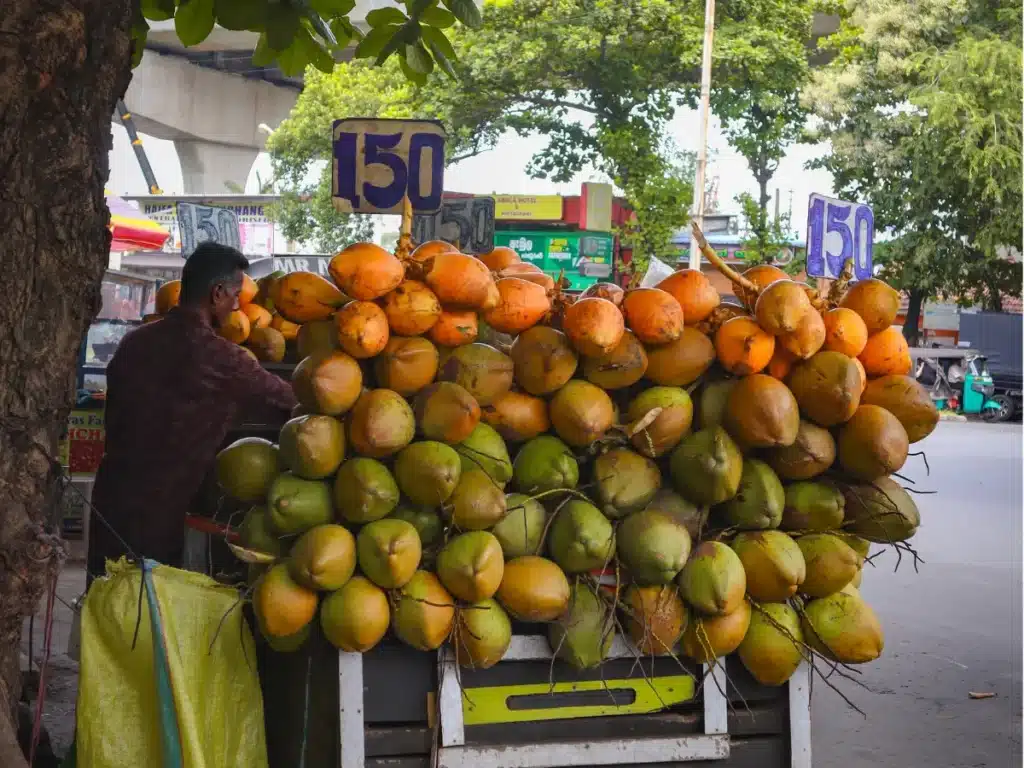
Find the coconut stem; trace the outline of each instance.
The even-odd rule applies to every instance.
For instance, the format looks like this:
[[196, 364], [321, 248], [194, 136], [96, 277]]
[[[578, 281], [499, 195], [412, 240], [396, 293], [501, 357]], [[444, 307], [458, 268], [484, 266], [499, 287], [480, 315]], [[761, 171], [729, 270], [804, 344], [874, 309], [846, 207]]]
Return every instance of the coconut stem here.
[[828, 303], [832, 306], [837, 306], [848, 286], [853, 276], [854, 272], [853, 259], [849, 258], [845, 261], [839, 276], [831, 285], [827, 297]]
[[726, 264], [714, 251], [708, 243], [703, 233], [695, 221], [691, 223], [693, 236], [697, 242], [702, 254], [711, 262], [714, 267], [736, 285], [755, 295], [759, 294], [760, 290], [756, 285], [738, 273]]
[[403, 198], [403, 210], [401, 216], [400, 234], [398, 240], [395, 252], [396, 257], [402, 260], [407, 259], [413, 249], [413, 245], [411, 233], [413, 218], [413, 211], [409, 197], [406, 194]]

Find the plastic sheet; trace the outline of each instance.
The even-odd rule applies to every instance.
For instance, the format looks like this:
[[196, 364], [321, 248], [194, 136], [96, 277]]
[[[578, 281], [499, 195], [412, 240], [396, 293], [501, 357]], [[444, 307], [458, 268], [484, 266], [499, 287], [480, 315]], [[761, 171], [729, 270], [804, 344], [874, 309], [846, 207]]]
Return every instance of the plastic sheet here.
[[643, 278], [639, 283], [639, 287], [644, 288], [651, 288], [655, 287], [674, 273], [673, 268], [657, 258], [652, 256], [649, 262], [648, 268]]
[[214, 768], [242, 766], [260, 768], [267, 766], [263, 711], [253, 638], [238, 604], [238, 591], [218, 584], [207, 576], [147, 562], [142, 569], [123, 560], [108, 564], [108, 577], [93, 582], [82, 609], [81, 659], [76, 722], [75, 757], [78, 768], [110, 768], [114, 766], [149, 766], [167, 768]]

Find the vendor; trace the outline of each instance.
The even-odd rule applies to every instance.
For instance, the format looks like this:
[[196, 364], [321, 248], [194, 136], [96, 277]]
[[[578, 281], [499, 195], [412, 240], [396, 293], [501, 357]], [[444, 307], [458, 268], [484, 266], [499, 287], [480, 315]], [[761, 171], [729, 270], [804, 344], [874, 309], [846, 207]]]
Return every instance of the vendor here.
[[219, 335], [217, 330], [238, 306], [247, 259], [236, 249], [208, 242], [198, 246], [182, 269], [180, 304], [158, 322], [143, 325], [124, 337], [107, 368], [106, 429], [105, 453], [96, 475], [92, 503], [103, 520], [94, 515], [88, 545], [88, 574], [91, 579], [105, 574], [105, 560], [131, 554], [174, 566], [182, 565], [186, 514], [230, 428], [242, 411], [253, 406], [277, 408], [284, 414], [296, 404], [290, 385], [267, 371], [240, 347]]

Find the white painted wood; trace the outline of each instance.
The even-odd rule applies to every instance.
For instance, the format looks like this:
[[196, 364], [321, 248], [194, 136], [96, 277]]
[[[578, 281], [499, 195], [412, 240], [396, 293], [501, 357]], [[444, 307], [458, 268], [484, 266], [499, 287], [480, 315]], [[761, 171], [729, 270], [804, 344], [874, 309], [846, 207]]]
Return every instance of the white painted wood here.
[[[513, 636], [511, 643], [501, 661], [549, 660], [553, 655], [547, 637], [543, 636]], [[608, 658], [634, 658], [641, 655], [632, 643], [617, 634], [613, 639]]]
[[790, 720], [791, 755], [791, 768], [812, 768], [811, 735], [811, 700], [810, 693], [812, 669], [807, 662], [803, 660], [789, 681], [788, 688]]
[[702, 690], [704, 706], [704, 729], [706, 735], [728, 734], [728, 718], [727, 681], [724, 667], [725, 659], [718, 659], [714, 665], [702, 665], [705, 672], [705, 680]]
[[360, 653], [339, 652], [339, 701], [340, 705], [339, 722], [340, 743], [339, 754], [339, 768], [364, 768], [365, 762], [363, 660]]
[[531, 744], [513, 747], [477, 747], [443, 748], [439, 751], [438, 768], [541, 768], [583, 766], [626, 765], [636, 763], [661, 763], [728, 759], [730, 752], [729, 736], [698, 736], [671, 738], [654, 738], [608, 741]]
[[465, 735], [462, 694], [454, 654], [450, 648], [444, 648], [438, 654], [440, 690], [439, 695], [439, 703], [442, 747], [460, 747], [465, 744]]

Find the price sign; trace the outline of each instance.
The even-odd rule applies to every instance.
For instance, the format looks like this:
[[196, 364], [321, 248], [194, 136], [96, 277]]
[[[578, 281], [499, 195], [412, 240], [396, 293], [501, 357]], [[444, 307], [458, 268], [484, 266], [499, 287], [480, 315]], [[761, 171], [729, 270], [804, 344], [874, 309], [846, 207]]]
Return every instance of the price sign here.
[[238, 217], [234, 210], [230, 209], [191, 203], [180, 202], [176, 204], [181, 246], [181, 253], [184, 258], [188, 258], [200, 243], [211, 241], [241, 250]]
[[413, 220], [412, 236], [415, 242], [422, 243], [431, 240], [441, 240], [458, 245], [463, 252], [477, 254], [489, 253], [494, 247], [495, 219], [495, 199], [490, 196], [479, 196], [444, 200], [440, 211], [433, 215], [416, 215]]
[[445, 131], [439, 122], [424, 120], [397, 120], [345, 119], [334, 121], [333, 130], [332, 195], [335, 208], [343, 213], [401, 214], [403, 198], [408, 194], [414, 213], [435, 213], [442, 207]]
[[863, 280], [872, 277], [872, 257], [874, 224], [872, 210], [868, 206], [812, 194], [809, 200], [807, 235], [807, 276], [834, 279], [838, 277], [846, 260], [853, 259], [855, 280]]

